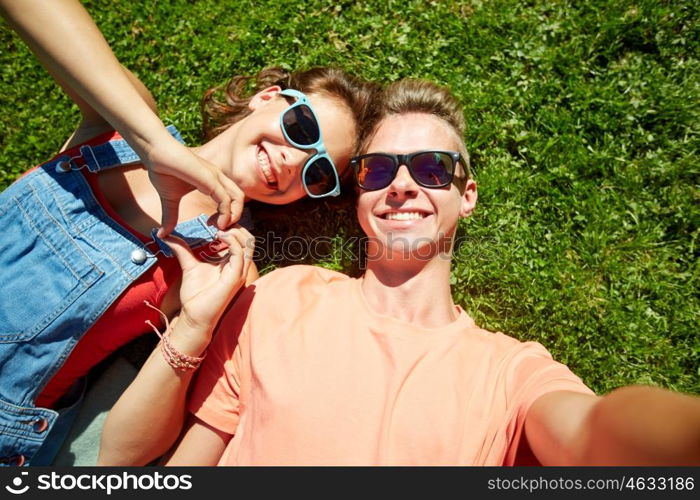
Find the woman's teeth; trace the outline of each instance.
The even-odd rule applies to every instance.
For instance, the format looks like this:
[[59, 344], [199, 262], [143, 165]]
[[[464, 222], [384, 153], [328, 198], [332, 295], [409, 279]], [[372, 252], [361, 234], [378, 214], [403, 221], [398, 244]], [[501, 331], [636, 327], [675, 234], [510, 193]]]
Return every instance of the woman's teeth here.
[[258, 152], [257, 157], [258, 162], [261, 168], [261, 170], [268, 184], [276, 184], [276, 179], [271, 169], [268, 155], [262, 150]]
[[425, 214], [418, 212], [391, 212], [384, 215], [384, 218], [388, 220], [396, 220], [400, 221], [413, 220], [418, 220], [424, 218]]

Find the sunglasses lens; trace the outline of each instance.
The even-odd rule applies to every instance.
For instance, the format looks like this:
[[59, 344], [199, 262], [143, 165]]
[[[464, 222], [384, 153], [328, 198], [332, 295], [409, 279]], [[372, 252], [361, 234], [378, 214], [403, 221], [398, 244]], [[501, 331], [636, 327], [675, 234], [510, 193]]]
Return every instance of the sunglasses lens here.
[[389, 185], [394, 177], [394, 162], [392, 158], [385, 156], [378, 155], [362, 158], [359, 162], [357, 176], [358, 183], [363, 189], [370, 190], [376, 190], [381, 189]]
[[426, 186], [443, 186], [449, 184], [452, 178], [453, 160], [448, 154], [436, 152], [425, 152], [417, 155], [412, 158], [412, 169], [417, 181]]
[[299, 105], [289, 109], [284, 113], [282, 122], [286, 133], [289, 139], [297, 145], [304, 146], [315, 144], [319, 141], [320, 134], [320, 130], [314, 114], [309, 106], [303, 105]]
[[315, 196], [320, 196], [332, 192], [336, 186], [336, 179], [335, 170], [330, 161], [326, 158], [321, 157], [313, 161], [306, 169], [304, 173], [303, 181], [309, 193]]

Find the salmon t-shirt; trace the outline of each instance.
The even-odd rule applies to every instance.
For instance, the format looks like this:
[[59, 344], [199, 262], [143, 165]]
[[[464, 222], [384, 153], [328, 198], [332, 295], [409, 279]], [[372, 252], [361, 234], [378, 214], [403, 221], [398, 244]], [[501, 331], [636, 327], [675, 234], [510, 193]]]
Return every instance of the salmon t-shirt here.
[[313, 266], [292, 266], [267, 274], [245, 290], [224, 317], [193, 388], [189, 408], [193, 414], [216, 429], [232, 435], [218, 465], [513, 465], [528, 408], [540, 396], [551, 391], [566, 390], [593, 394], [566, 366], [553, 360], [544, 346], [480, 329], [460, 307], [458, 320], [441, 328], [424, 328], [373, 312], [362, 293], [361, 280]]

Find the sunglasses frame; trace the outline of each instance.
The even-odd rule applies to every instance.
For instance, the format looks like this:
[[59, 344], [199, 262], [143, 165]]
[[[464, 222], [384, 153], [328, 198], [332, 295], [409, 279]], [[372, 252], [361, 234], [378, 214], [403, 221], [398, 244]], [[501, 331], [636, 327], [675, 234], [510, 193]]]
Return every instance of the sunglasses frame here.
[[[440, 150], [421, 150], [407, 154], [396, 154], [380, 152], [369, 153], [351, 158], [350, 163], [353, 169], [358, 186], [362, 189], [368, 191], [374, 191], [386, 188], [393, 182], [401, 165], [406, 166], [412, 178], [418, 185], [426, 188], [435, 189], [443, 188], [451, 184], [454, 180], [454, 175], [457, 163], [461, 163], [467, 175], [469, 175], [468, 167], [462, 156], [459, 152]], [[427, 153], [438, 153], [448, 155], [452, 161], [452, 170], [449, 174], [449, 180], [439, 185], [427, 185], [418, 179], [413, 169], [412, 161], [414, 157]], [[392, 175], [389, 182], [385, 186], [369, 189], [362, 185], [359, 178], [359, 169], [360, 161], [366, 158], [380, 156], [390, 158], [393, 162], [393, 168]]]
[[[300, 149], [313, 149], [317, 152], [307, 160], [302, 170], [301, 175], [302, 184], [307, 195], [311, 198], [321, 198], [331, 196], [337, 196], [341, 193], [340, 182], [336, 166], [327, 151], [323, 142], [322, 133], [319, 119], [309, 100], [302, 92], [292, 89], [285, 89], [280, 91], [280, 95], [291, 97], [296, 99], [294, 103], [289, 105], [280, 115], [280, 126], [285, 139], [293, 146]], [[308, 145], [299, 144], [290, 138], [286, 131], [284, 124], [284, 117], [286, 113], [294, 108], [302, 105], [308, 107], [318, 127], [319, 134], [318, 139], [314, 144]], [[330, 164], [335, 177], [335, 187], [327, 193], [316, 195], [312, 194], [306, 184], [305, 175], [307, 171], [315, 161], [324, 157]]]

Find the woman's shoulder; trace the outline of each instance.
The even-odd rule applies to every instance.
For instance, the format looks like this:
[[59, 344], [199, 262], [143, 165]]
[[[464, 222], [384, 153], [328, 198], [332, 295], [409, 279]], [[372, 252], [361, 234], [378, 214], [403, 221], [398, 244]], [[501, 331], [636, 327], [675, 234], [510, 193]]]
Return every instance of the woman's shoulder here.
[[[133, 151], [121, 134], [110, 126], [84, 129], [80, 134], [74, 133], [62, 147], [55, 157], [68, 155], [72, 156], [76, 156], [80, 154], [80, 148], [87, 146], [95, 147], [105, 145], [110, 145], [118, 149], [122, 152], [127, 151]], [[178, 129], [173, 125], [167, 125], [166, 129], [175, 139], [184, 144], [184, 140]]]
[[59, 153], [64, 153], [73, 150], [85, 145], [94, 145], [114, 139], [115, 135], [120, 137], [118, 133], [107, 123], [96, 126], [79, 126], [67, 140], [61, 148]]

